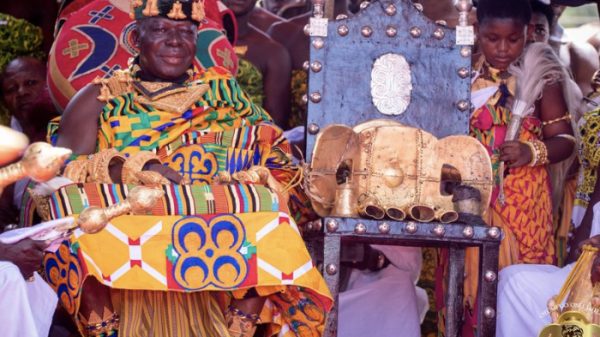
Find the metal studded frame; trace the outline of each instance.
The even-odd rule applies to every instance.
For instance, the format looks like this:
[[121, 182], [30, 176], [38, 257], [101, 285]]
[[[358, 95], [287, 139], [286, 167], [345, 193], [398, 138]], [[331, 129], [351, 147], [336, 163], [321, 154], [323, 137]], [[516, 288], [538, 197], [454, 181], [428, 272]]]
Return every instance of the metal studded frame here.
[[[449, 264], [446, 299], [446, 336], [460, 336], [462, 318], [465, 251], [466, 247], [479, 247], [481, 256], [480, 265], [477, 314], [478, 318], [477, 336], [494, 336], [496, 325], [495, 317], [497, 288], [498, 250], [502, 234], [498, 227], [489, 227], [484, 223], [454, 224], [384, 221], [361, 219], [328, 217], [308, 223], [305, 228], [305, 238], [310, 244], [311, 250], [323, 250], [323, 274], [335, 300], [335, 306], [328, 316], [324, 336], [332, 337], [337, 336], [337, 323], [340, 257], [342, 242], [353, 242], [394, 245], [449, 248]], [[318, 252], [313, 256], [322, 256]]]
[[[455, 31], [444, 26], [442, 22], [434, 23], [422, 14], [422, 7], [407, 0], [380, 0], [361, 4], [361, 11], [352, 18], [342, 15], [327, 24], [327, 36], [311, 36], [310, 61], [305, 63], [305, 68], [309, 73], [309, 91], [305, 99], [308, 105], [307, 138], [307, 159], [310, 160], [317, 135], [326, 125], [343, 124], [352, 126], [371, 119], [393, 119], [404, 124], [421, 128], [440, 138], [449, 135], [467, 133], [470, 110], [470, 72], [471, 48], [467, 46], [456, 46]], [[363, 219], [328, 217], [306, 224], [305, 238], [312, 249], [323, 250], [324, 259], [323, 274], [335, 299], [334, 308], [328, 316], [324, 336], [329, 337], [337, 336], [337, 304], [339, 284], [340, 252], [343, 242], [356, 242], [394, 245], [448, 247], [450, 254], [446, 300], [446, 336], [459, 336], [462, 321], [465, 251], [466, 247], [478, 247], [480, 251], [480, 265], [477, 336], [495, 336], [495, 326], [498, 258], [501, 230], [483, 223], [455, 224], [379, 221]], [[372, 90], [390, 81], [397, 87], [384, 87], [383, 91], [389, 90], [391, 99]], [[314, 0], [316, 17], [322, 17], [322, 0]], [[402, 106], [396, 109], [396, 103]]]
[[[309, 71], [307, 149], [313, 149], [317, 131], [332, 123], [354, 125], [367, 120], [381, 118], [392, 118], [404, 124], [419, 127], [441, 138], [448, 135], [467, 133], [470, 110], [470, 72], [471, 48], [455, 46], [454, 30], [432, 22], [406, 0], [375, 1], [351, 18], [344, 17], [328, 23], [327, 36], [311, 36]], [[397, 74], [411, 78], [401, 78], [411, 83], [410, 103], [402, 113], [394, 116], [381, 113], [373, 102], [370, 75], [377, 59], [387, 54], [399, 55], [405, 59], [410, 69], [409, 75], [404, 72]], [[309, 159], [312, 151], [307, 151]]]

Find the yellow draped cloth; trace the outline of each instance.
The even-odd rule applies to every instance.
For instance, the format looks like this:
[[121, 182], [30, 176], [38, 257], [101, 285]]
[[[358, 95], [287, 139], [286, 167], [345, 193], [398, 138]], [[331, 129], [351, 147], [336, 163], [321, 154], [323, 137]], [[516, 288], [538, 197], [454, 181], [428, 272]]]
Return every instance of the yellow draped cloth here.
[[[97, 151], [114, 147], [122, 154], [129, 156], [141, 151], [154, 151], [164, 163], [195, 184], [210, 186], [213, 178], [221, 171], [232, 173], [257, 165], [267, 167], [278, 182], [285, 186], [292, 184], [298, 177], [298, 168], [291, 163], [290, 147], [279, 128], [272, 125], [269, 115], [260, 107], [254, 104], [240, 88], [234, 78], [224, 68], [214, 67], [195, 75], [186, 85], [208, 84], [210, 88], [182, 114], [158, 109], [151, 104], [141, 104], [137, 98], [141, 93], [127, 92], [111, 99], [104, 108], [99, 120]], [[274, 236], [271, 259], [281, 259], [292, 253], [306, 259], [303, 267], [288, 275], [279, 271], [268, 262], [258, 261], [260, 268], [254, 287], [244, 287], [217, 294], [210, 291], [183, 292], [146, 290], [111, 289], [115, 308], [121, 315], [120, 336], [201, 337], [229, 337], [223, 315], [224, 307], [233, 298], [243, 298], [251, 288], [256, 294], [269, 297], [261, 314], [262, 323], [271, 323], [267, 328], [268, 336], [320, 336], [324, 326], [325, 314], [332, 304], [330, 295], [322, 277], [312, 264], [297, 229], [284, 236]], [[279, 216], [279, 226], [295, 227], [294, 221], [301, 222], [305, 213], [306, 199], [293, 188], [290, 192], [289, 212], [286, 205], [281, 206], [292, 219], [286, 222]], [[255, 236], [266, 235], [273, 230], [273, 220], [265, 220], [264, 225], [255, 221], [247, 224], [259, 229]], [[217, 214], [219, 210], [211, 209], [212, 203], [208, 207], [208, 213]], [[294, 284], [314, 285], [311, 290]], [[229, 202], [241, 204], [245, 201], [241, 198]], [[263, 270], [275, 275], [281, 274], [278, 281]]]

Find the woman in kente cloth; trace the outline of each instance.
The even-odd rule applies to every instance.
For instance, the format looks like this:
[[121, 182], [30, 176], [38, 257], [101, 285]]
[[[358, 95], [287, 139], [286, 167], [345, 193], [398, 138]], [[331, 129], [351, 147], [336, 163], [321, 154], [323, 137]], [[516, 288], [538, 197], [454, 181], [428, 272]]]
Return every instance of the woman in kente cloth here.
[[[246, 243], [261, 242], [255, 246], [243, 245], [228, 258], [226, 265], [239, 267], [246, 272], [243, 281], [224, 283], [217, 265], [209, 265], [206, 270], [215, 270], [207, 284], [199, 277], [200, 269], [184, 268], [183, 276], [176, 273], [165, 275], [170, 280], [165, 291], [145, 290], [137, 281], [129, 284], [132, 288], [116, 289], [114, 281], [104, 275], [75, 282], [81, 288], [61, 293], [62, 303], [70, 308], [85, 335], [159, 336], [252, 337], [260, 323], [265, 336], [321, 336], [324, 326], [325, 315], [332, 302], [322, 276], [314, 267], [293, 220], [302, 221], [301, 197], [292, 186], [299, 177], [298, 168], [291, 164], [288, 143], [263, 109], [253, 104], [228, 71], [218, 66], [201, 71], [191, 66], [196, 50], [196, 25], [202, 18], [202, 4], [196, 1], [134, 0], [131, 5], [137, 22], [137, 43], [140, 53], [128, 71], [117, 71], [112, 78], [101, 79], [83, 89], [74, 97], [65, 111], [58, 133], [57, 145], [71, 148], [78, 156], [66, 167], [64, 175], [74, 179], [91, 173], [86, 180], [101, 183], [137, 181], [136, 173], [158, 172], [162, 183], [166, 177], [176, 184], [187, 180], [215, 193], [206, 194], [208, 211], [201, 212], [198, 204], [192, 218], [209, 223], [220, 217], [248, 219], [244, 206], [261, 203], [279, 205], [274, 220], [260, 220], [272, 213], [250, 213], [254, 220], [241, 222]], [[222, 234], [211, 229], [211, 235], [191, 237], [176, 235], [178, 228], [175, 222], [172, 235], [173, 247], [167, 249], [167, 257], [175, 266], [184, 252], [174, 250], [210, 242], [220, 249]], [[62, 263], [64, 243], [59, 252], [46, 258], [46, 270], [51, 284], [59, 289], [66, 276], [52, 271], [50, 267]], [[253, 182], [252, 177], [264, 177], [276, 196], [263, 201], [260, 195], [245, 195], [244, 191], [258, 188], [244, 182]], [[79, 238], [71, 237], [69, 263], [86, 265], [90, 255], [72, 253], [82, 251]], [[243, 188], [236, 194], [226, 194], [230, 187], [217, 187], [215, 178], [235, 178], [236, 174]], [[220, 251], [212, 249], [193, 257], [193, 267], [217, 262], [213, 257]], [[240, 212], [223, 213], [223, 204], [240, 203]], [[187, 204], [199, 195], [189, 195], [178, 207], [192, 207]], [[223, 238], [228, 241], [240, 239], [233, 234]], [[164, 191], [180, 188], [173, 184]], [[199, 281], [202, 285], [188, 286]]]
[[[481, 0], [477, 8], [478, 25], [476, 29], [479, 47], [483, 55], [474, 67], [476, 74], [472, 82], [472, 102], [474, 109], [470, 119], [470, 134], [477, 139], [488, 149], [492, 162], [494, 177], [492, 198], [486, 216], [487, 225], [501, 227], [504, 236], [500, 248], [499, 267], [523, 263], [550, 264], [555, 263], [551, 192], [551, 183], [548, 171], [548, 164], [562, 162], [573, 153], [575, 141], [563, 89], [564, 78], [545, 86], [535, 104], [533, 113], [524, 118], [516, 141], [504, 140], [512, 116], [511, 110], [516, 94], [516, 78], [508, 72], [509, 66], [521, 57], [526, 43], [527, 29], [532, 14], [529, 1], [513, 0]], [[477, 291], [478, 262], [476, 249], [471, 249], [467, 254], [465, 293], [468, 315], [473, 307]], [[500, 165], [502, 161], [506, 167], [501, 178]]]

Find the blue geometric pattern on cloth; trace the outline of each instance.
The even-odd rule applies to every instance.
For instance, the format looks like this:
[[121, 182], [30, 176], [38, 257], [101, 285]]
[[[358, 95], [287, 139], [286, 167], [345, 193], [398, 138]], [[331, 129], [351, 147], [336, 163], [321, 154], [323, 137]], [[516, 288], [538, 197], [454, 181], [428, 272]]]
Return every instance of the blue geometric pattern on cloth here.
[[204, 218], [192, 216], [184, 218], [176, 222], [173, 228], [172, 243], [175, 251], [178, 255], [174, 263], [173, 277], [180, 286], [189, 290], [199, 290], [211, 285], [223, 289], [233, 289], [244, 281], [249, 270], [247, 261], [241, 250], [245, 242], [246, 234], [242, 222], [234, 215], [227, 214], [214, 217], [207, 223]]

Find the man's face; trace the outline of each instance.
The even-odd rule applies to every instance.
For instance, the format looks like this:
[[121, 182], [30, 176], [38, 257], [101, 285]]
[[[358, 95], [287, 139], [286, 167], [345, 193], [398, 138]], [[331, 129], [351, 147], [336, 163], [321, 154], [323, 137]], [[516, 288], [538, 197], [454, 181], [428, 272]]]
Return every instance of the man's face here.
[[195, 24], [190, 21], [178, 21], [157, 17], [143, 19], [145, 20], [138, 22], [138, 33], [139, 59], [140, 65], [145, 75], [155, 80], [178, 80], [191, 66], [195, 56], [196, 48], [197, 28]]
[[502, 70], [506, 70], [510, 64], [516, 60], [521, 54], [525, 46], [527, 29], [525, 25], [513, 19], [488, 19], [478, 25], [477, 33], [479, 46], [487, 61], [494, 67]]
[[547, 18], [544, 14], [535, 12], [536, 13], [532, 13], [532, 18], [530, 22], [531, 31], [530, 34], [530, 40], [533, 42], [537, 42], [548, 43], [550, 35], [549, 27], [549, 23]]
[[11, 113], [20, 120], [24, 121], [40, 97], [42, 96], [46, 86], [46, 73], [44, 64], [36, 59], [28, 57], [21, 57], [10, 62], [5, 69], [1, 82], [3, 99], [7, 107]]

